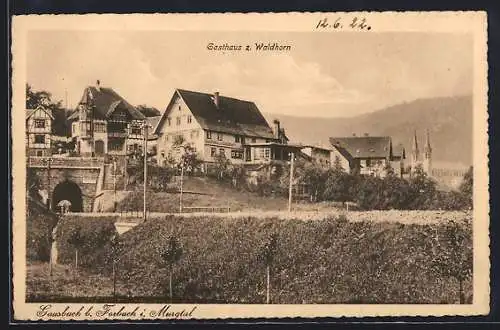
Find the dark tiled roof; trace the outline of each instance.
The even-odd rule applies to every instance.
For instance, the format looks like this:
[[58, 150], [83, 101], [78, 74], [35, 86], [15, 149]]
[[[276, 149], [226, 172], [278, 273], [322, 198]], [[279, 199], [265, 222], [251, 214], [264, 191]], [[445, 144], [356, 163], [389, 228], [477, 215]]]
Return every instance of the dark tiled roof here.
[[[94, 105], [95, 107], [95, 118], [102, 119], [106, 119], [112, 114], [115, 109], [122, 109], [127, 111], [130, 115], [132, 119], [140, 120], [144, 120], [145, 116], [112, 89], [102, 87], [98, 88], [90, 86], [85, 89], [79, 104]], [[78, 118], [78, 111], [75, 111], [68, 119], [70, 120]]]
[[351, 158], [381, 158], [392, 157], [391, 152], [392, 145], [391, 138], [388, 136], [377, 137], [373, 136], [364, 137], [331, 137], [330, 140], [331, 144], [339, 150], [343, 154], [347, 153]]
[[196, 119], [203, 129], [234, 134], [249, 136], [260, 137], [268, 139], [274, 139], [273, 131], [257, 107], [254, 102], [246, 101], [224, 96], [219, 96], [219, 107], [216, 106], [213, 100], [213, 95], [199, 92], [177, 89], [176, 92], [184, 101], [193, 114]]

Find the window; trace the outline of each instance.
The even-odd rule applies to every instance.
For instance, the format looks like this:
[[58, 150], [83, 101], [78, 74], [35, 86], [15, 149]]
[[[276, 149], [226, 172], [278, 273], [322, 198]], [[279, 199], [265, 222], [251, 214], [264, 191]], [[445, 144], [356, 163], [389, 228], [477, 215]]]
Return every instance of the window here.
[[178, 109], [180, 112], [181, 110], [181, 106], [179, 104]]
[[218, 141], [222, 141], [223, 140], [223, 136], [222, 133], [217, 133], [217, 139]]
[[270, 157], [270, 150], [269, 148], [265, 148], [264, 151], [264, 157], [267, 159], [271, 158]]
[[140, 128], [136, 127], [132, 127], [131, 132], [132, 135], [141, 135], [142, 131], [141, 133], [141, 128], [139, 127]]
[[220, 148], [219, 151], [220, 156], [225, 156], [225, 149], [224, 148]]
[[252, 143], [256, 143], [256, 138], [253, 138], [251, 139]]
[[264, 158], [265, 154], [265, 148], [259, 148], [259, 158]]
[[35, 128], [45, 128], [45, 120], [42, 120], [38, 119], [34, 121], [34, 124]]
[[366, 166], [369, 167], [371, 166], [371, 162], [370, 159], [367, 159], [366, 162]]
[[34, 143], [37, 144], [44, 144], [45, 142], [45, 135], [35, 135], [34, 138]]
[[240, 142], [240, 136], [239, 135], [235, 135], [235, 142], [238, 143]]
[[216, 155], [216, 148], [212, 147], [211, 150], [211, 157], [215, 157]]
[[171, 118], [167, 118], [167, 125], [170, 126], [171, 126]]
[[206, 137], [207, 139], [211, 139], [212, 138], [211, 131], [208, 131], [207, 129], [206, 133]]
[[243, 157], [243, 152], [239, 150], [232, 150], [231, 153], [231, 158], [236, 159], [242, 159]]
[[95, 132], [99, 132], [104, 133], [106, 130], [106, 124], [104, 123], [96, 123], [94, 124], [95, 128], [94, 127]]
[[37, 150], [36, 153], [37, 158], [38, 157], [42, 157], [43, 155], [43, 151], [41, 150]]
[[245, 137], [242, 136], [240, 139], [241, 144], [245, 144]]
[[181, 123], [181, 117], [176, 117], [176, 124], [178, 127]]
[[191, 123], [192, 121], [192, 116], [190, 115], [188, 115], [187, 119], [187, 123]]

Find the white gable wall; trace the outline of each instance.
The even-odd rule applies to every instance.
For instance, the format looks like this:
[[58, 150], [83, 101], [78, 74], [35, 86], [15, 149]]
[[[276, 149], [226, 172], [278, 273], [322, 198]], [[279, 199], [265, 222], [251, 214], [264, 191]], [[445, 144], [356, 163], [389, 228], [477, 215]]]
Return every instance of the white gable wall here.
[[178, 152], [172, 149], [172, 144], [175, 140], [175, 136], [182, 135], [187, 143], [194, 147], [200, 159], [204, 159], [204, 132], [194, 116], [183, 100], [180, 98], [178, 94], [175, 94], [173, 102], [170, 105], [165, 111], [163, 121], [158, 128], [159, 137], [157, 141], [158, 162], [161, 164], [167, 159], [169, 152], [175, 157], [178, 156]]

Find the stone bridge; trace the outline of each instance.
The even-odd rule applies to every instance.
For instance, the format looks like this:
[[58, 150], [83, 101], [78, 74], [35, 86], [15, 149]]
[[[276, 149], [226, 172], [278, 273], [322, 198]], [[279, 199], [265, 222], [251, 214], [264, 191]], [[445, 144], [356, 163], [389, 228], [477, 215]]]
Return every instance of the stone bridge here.
[[75, 212], [92, 212], [95, 199], [102, 189], [104, 181], [105, 164], [103, 158], [82, 158], [72, 157], [64, 158], [42, 157], [29, 157], [27, 161], [27, 166], [31, 172], [41, 180], [41, 190], [49, 193], [49, 200], [51, 209], [55, 211], [61, 210], [58, 204], [65, 199], [71, 203], [68, 211]]

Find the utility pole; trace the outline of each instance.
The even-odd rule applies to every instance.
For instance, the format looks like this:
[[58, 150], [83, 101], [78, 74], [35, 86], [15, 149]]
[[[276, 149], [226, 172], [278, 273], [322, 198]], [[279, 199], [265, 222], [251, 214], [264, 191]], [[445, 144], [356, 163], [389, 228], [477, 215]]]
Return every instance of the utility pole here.
[[114, 212], [116, 212], [117, 206], [116, 189], [116, 170], [117, 166], [116, 161], [116, 157], [113, 157], [113, 181], [114, 199]]
[[51, 176], [50, 172], [51, 170], [51, 166], [52, 158], [48, 157], [46, 161], [47, 163], [47, 180], [48, 184], [47, 205], [46, 204], [48, 210], [52, 209], [51, 208], [50, 206], [51, 204], [51, 197], [50, 199], [51, 193]]
[[144, 159], [144, 181], [143, 202], [143, 221], [146, 222], [147, 215], [146, 214], [147, 211], [146, 206], [146, 200], [147, 180], [147, 144], [148, 126], [146, 121], [144, 121], [144, 145], [143, 149]]
[[95, 147], [94, 128], [94, 123], [95, 109], [95, 105], [92, 104], [91, 107], [91, 111], [92, 113], [90, 122], [91, 134], [91, 157], [93, 158], [95, 155]]
[[181, 171], [180, 188], [180, 197], [179, 204], [180, 202], [179, 209], [179, 213], [182, 213], [183, 209], [183, 198], [182, 200], [183, 194], [183, 184], [184, 166], [184, 155], [181, 155]]
[[288, 210], [288, 212], [291, 212], [292, 198], [292, 194], [293, 178], [294, 164], [294, 160], [295, 156], [293, 151], [291, 154], [290, 152], [291, 157], [290, 166], [290, 174], [289, 191]]

